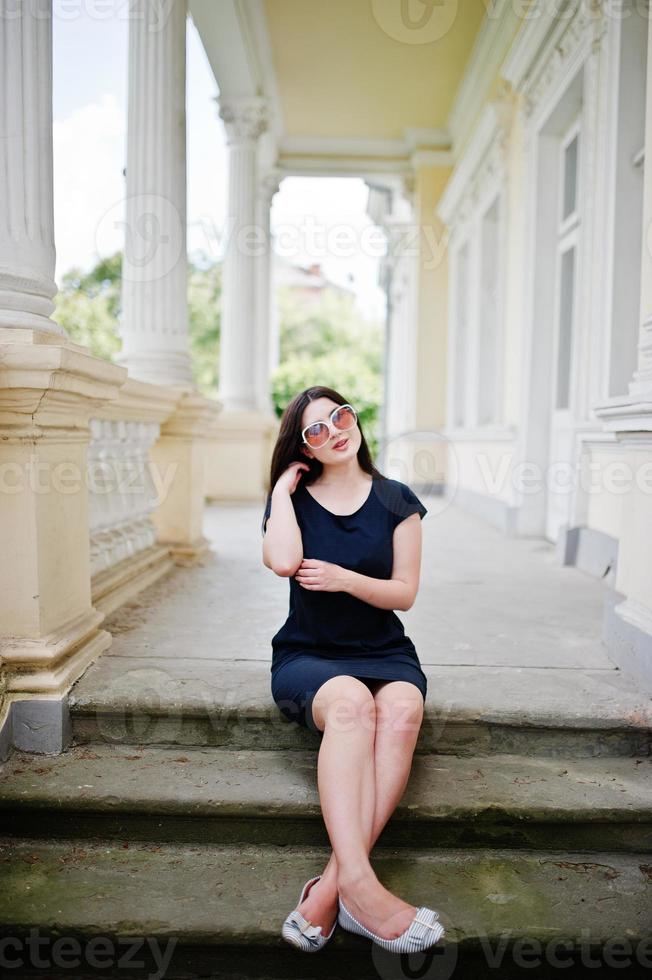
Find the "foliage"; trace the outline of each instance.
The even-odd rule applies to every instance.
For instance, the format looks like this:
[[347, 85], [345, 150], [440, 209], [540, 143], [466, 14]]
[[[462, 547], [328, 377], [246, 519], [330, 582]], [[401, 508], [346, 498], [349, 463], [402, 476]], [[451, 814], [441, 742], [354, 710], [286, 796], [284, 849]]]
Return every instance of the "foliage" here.
[[[86, 346], [94, 356], [114, 361], [122, 346], [119, 330], [119, 319], [121, 311], [121, 276], [122, 252], [116, 252], [113, 256], [102, 259], [87, 273], [74, 268], [64, 275], [55, 302], [54, 320], [64, 327], [73, 342]], [[201, 253], [196, 262], [188, 261], [189, 340], [194, 378], [199, 390], [206, 395], [214, 395], [217, 385], [219, 356], [221, 277], [221, 266], [207, 262]]]
[[55, 298], [55, 308], [52, 318], [65, 329], [73, 342], [88, 347], [94, 356], [112, 360], [121, 347], [117, 322], [120, 306], [120, 290], [122, 255], [118, 252], [111, 256], [101, 260], [88, 272], [73, 268], [63, 276], [60, 289]]
[[[378, 407], [382, 397], [381, 387], [383, 339], [381, 325], [361, 319], [352, 295], [327, 288], [314, 297], [302, 295], [290, 286], [278, 288], [280, 344], [280, 364], [271, 379], [272, 400], [278, 417], [297, 391], [314, 384], [325, 384], [340, 390], [358, 411], [372, 455], [377, 452]], [[95, 356], [113, 360], [122, 347], [118, 327], [121, 310], [121, 252], [101, 260], [87, 273], [73, 268], [63, 278], [55, 303], [54, 319], [64, 327], [73, 341], [88, 347]], [[198, 253], [188, 265], [189, 342], [195, 382], [202, 393], [214, 397], [218, 385], [222, 267]]]
[[280, 417], [286, 405], [297, 392], [311, 385], [321, 384], [336, 388], [356, 408], [372, 455], [378, 452], [378, 409], [382, 396], [382, 332], [379, 324], [368, 323], [360, 318], [353, 297], [326, 289], [317, 302], [310, 301], [308, 306], [287, 286], [279, 289], [280, 339], [281, 362], [271, 378], [272, 398], [276, 413]]
[[222, 264], [210, 263], [199, 256], [196, 263], [188, 261], [188, 270], [189, 342], [194, 379], [198, 388], [204, 395], [214, 397], [217, 389], [219, 374], [219, 349], [221, 316]]

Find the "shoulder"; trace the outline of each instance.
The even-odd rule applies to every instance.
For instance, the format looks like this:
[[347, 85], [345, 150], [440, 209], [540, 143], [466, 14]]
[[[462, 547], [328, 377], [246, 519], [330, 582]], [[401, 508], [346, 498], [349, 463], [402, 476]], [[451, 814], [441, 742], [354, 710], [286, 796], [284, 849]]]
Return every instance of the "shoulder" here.
[[[297, 519], [301, 515], [298, 509], [305, 487], [300, 481], [290, 497]], [[272, 491], [270, 490], [267, 494], [265, 506], [261, 525], [262, 535], [265, 536], [267, 520], [271, 516], [272, 500]]]
[[389, 513], [394, 527], [404, 519], [414, 513], [418, 513], [422, 519], [427, 512], [427, 509], [409, 485], [396, 479], [384, 478], [377, 482], [377, 488], [378, 498]]

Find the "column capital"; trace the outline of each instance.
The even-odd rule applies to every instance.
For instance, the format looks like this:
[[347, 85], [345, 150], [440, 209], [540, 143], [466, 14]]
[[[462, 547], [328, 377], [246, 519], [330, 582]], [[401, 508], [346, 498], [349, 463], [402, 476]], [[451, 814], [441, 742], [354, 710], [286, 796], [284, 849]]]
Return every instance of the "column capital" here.
[[280, 171], [270, 170], [261, 174], [258, 179], [257, 192], [261, 200], [266, 201], [271, 205], [273, 198], [279, 190], [281, 181], [284, 178]]
[[262, 97], [246, 97], [222, 95], [216, 97], [219, 114], [225, 125], [228, 145], [247, 143], [254, 143], [266, 131], [268, 122], [268, 111], [267, 100]]

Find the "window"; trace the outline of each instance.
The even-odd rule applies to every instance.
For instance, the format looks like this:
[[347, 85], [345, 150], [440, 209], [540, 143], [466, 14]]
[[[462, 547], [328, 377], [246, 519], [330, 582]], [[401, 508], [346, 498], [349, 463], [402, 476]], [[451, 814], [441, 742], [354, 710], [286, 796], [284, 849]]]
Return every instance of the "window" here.
[[565, 409], [569, 408], [570, 392], [570, 368], [572, 349], [572, 333], [575, 281], [575, 247], [571, 246], [561, 254], [558, 323], [559, 323], [558, 340], [557, 374], [556, 395], [556, 409]]
[[562, 138], [560, 146], [560, 205], [557, 232], [557, 305], [555, 313], [557, 348], [556, 353], [555, 408], [559, 410], [570, 409], [575, 310], [577, 245], [580, 219], [578, 186], [580, 143], [579, 121], [575, 120]]
[[578, 141], [579, 137], [577, 132], [571, 139], [564, 149], [564, 186], [562, 219], [566, 219], [576, 211], [577, 203], [578, 156]]

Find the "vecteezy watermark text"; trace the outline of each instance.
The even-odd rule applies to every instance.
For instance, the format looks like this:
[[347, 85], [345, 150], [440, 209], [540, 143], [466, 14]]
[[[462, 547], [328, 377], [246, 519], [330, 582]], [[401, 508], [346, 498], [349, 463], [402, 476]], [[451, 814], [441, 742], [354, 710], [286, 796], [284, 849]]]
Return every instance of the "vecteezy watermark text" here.
[[39, 459], [36, 454], [32, 454], [25, 462], [8, 460], [0, 464], [0, 495], [15, 495], [28, 490], [35, 494], [43, 495], [53, 492], [63, 495], [76, 494], [85, 486], [92, 494], [105, 496], [110, 494], [129, 495], [146, 495], [150, 504], [156, 508], [165, 501], [179, 466], [178, 461], [161, 468], [150, 459], [97, 460], [91, 461], [84, 467], [71, 460], [63, 460], [55, 463]]
[[143, 958], [144, 953], [155, 966], [155, 971], [144, 975], [150, 980], [160, 980], [166, 975], [178, 938], [169, 938], [164, 941], [151, 937], [140, 936], [113, 938], [106, 936], [94, 936], [83, 942], [73, 936], [54, 936], [40, 935], [38, 928], [31, 928], [28, 936], [15, 937], [11, 936], [0, 937], [0, 967], [5, 975], [26, 967], [40, 970], [47, 969], [75, 969], [83, 964], [93, 969], [145, 969], [147, 964]]

